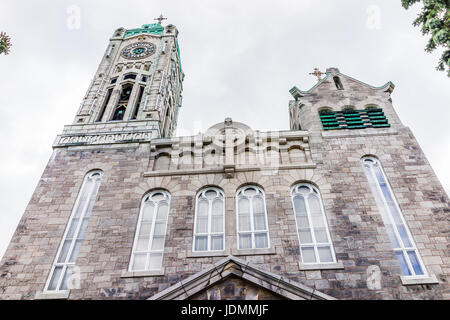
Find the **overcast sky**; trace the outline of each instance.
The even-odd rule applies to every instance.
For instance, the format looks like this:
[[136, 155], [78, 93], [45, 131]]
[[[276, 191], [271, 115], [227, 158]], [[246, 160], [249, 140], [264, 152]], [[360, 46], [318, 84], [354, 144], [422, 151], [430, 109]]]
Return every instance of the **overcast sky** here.
[[10, 35], [13, 45], [10, 55], [0, 55], [0, 108], [2, 124], [0, 128], [2, 156], [0, 160], [0, 258], [4, 253], [52, 152], [51, 144], [66, 124], [70, 124], [89, 85], [114, 30], [120, 27], [131, 29], [153, 21], [161, 12], [169, 18], [163, 24], [171, 23], [178, 27], [183, 70], [185, 74], [183, 104], [179, 116], [177, 135], [195, 134], [229, 116], [258, 130], [289, 130], [288, 110], [289, 90], [293, 85], [304, 91], [315, 85], [315, 78], [307, 74], [317, 67], [324, 71], [328, 67], [338, 67], [341, 72], [375, 86], [391, 81], [397, 86], [392, 95], [394, 106], [404, 124], [410, 127], [447, 192], [450, 188], [450, 102], [449, 80], [444, 73], [435, 70], [439, 55], [423, 52], [427, 39], [411, 24], [420, 9], [419, 4], [407, 11], [402, 8], [399, 0], [299, 0], [255, 1], [244, 0], [116, 1], [32, 1], [2, 0], [0, 7], [0, 30]]

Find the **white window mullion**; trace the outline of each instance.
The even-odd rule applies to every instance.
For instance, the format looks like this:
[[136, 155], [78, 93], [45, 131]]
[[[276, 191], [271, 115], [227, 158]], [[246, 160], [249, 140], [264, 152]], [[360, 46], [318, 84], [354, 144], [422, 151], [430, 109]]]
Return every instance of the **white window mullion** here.
[[153, 214], [151, 224], [149, 238], [147, 246], [146, 255], [146, 259], [145, 270], [147, 270], [149, 269], [150, 259], [151, 250], [153, 242], [154, 231], [156, 218], [157, 213], [158, 215], [159, 203], [155, 203], [154, 206], [153, 210]]
[[316, 263], [319, 263], [320, 260], [315, 235], [315, 230], [313, 227], [312, 220], [312, 216], [309, 205], [309, 197], [308, 199], [309, 194], [304, 194], [306, 195], [303, 195], [306, 210], [310, 234], [311, 234], [311, 239], [314, 252], [315, 256]]
[[[382, 168], [380, 163], [378, 161], [378, 167], [393, 201], [398, 213], [398, 215], [405, 229], [406, 234], [411, 245], [411, 246], [407, 247], [400, 235], [399, 230], [398, 232], [397, 224], [395, 224], [395, 228], [400, 239], [402, 246], [405, 261], [406, 261], [412, 275], [417, 275], [412, 264], [409, 256], [407, 251], [414, 251], [420, 267], [423, 274], [419, 276], [427, 276], [427, 272], [422, 260], [419, 254], [414, 240], [407, 225], [403, 215], [401, 211], [392, 189]], [[391, 211], [388, 212], [391, 217], [391, 222], [392, 220], [395, 222], [393, 215]]]
[[252, 249], [256, 248], [255, 237], [254, 219], [253, 204], [253, 197], [248, 197], [249, 205], [250, 221], [251, 239], [251, 247]]
[[[402, 253], [404, 256], [404, 258], [406, 262], [411, 273], [411, 275], [416, 275], [416, 273], [413, 267], [408, 254], [407, 253], [407, 249], [405, 248], [402, 249]], [[409, 249], [409, 251], [414, 251], [410, 249]], [[417, 257], [417, 254], [416, 255]]]
[[[129, 268], [129, 272], [138, 271], [142, 271], [153, 270], [150, 268], [153, 254], [161, 253], [161, 264], [164, 254], [164, 243], [167, 232], [167, 223], [170, 210], [170, 194], [167, 192], [162, 190], [158, 190], [152, 192], [144, 197], [141, 204], [136, 231], [134, 239]], [[145, 223], [150, 223], [150, 229], [148, 234], [143, 235], [144, 237], [148, 237], [148, 241], [145, 250], [137, 251], [139, 236], [141, 232], [144, 215], [145, 210], [150, 203], [153, 208], [152, 217], [150, 221], [145, 220]], [[159, 222], [164, 224], [163, 234], [157, 236], [162, 238], [162, 249], [152, 249], [154, 241], [156, 225]], [[167, 207], [167, 211], [165, 217], [162, 219], [157, 217], [159, 213], [161, 206]], [[142, 264], [136, 266], [136, 255], [146, 259], [141, 262]]]
[[387, 217], [392, 226], [395, 236], [400, 247], [400, 249], [404, 249], [405, 246], [401, 237], [398, 231], [397, 226], [393, 217], [390, 211], [389, 205], [388, 205], [384, 195], [380, 186], [380, 184], [376, 176], [375, 172], [375, 168], [372, 166], [370, 166], [370, 172], [372, 175], [373, 181], [375, 182], [376, 188], [379, 194], [385, 208], [386, 209]]
[[333, 244], [331, 240], [331, 234], [330, 234], [327, 220], [324, 209], [324, 207], [321, 196], [319, 196], [319, 202], [321, 211], [322, 219], [323, 222], [325, 227], [325, 231], [327, 236], [327, 241], [326, 245], [329, 246], [331, 251], [333, 262], [336, 262], [336, 258]]
[[[192, 247], [192, 252], [197, 252], [220, 251], [224, 250], [224, 236], [223, 238], [225, 227], [224, 223], [225, 215], [225, 210], [224, 195], [222, 191], [215, 187], [210, 187], [201, 190], [196, 197], [194, 227]], [[222, 242], [221, 249], [213, 248], [213, 241], [217, 235], [222, 235]], [[216, 220], [220, 218], [221, 219], [222, 231], [214, 231]], [[214, 214], [214, 205], [218, 203], [222, 206], [221, 213]], [[203, 247], [199, 245], [204, 242], [205, 243]], [[198, 230], [200, 226], [204, 230]], [[202, 220], [206, 222], [202, 225]]]
[[[137, 252], [136, 252], [135, 248], [137, 245], [142, 226], [142, 211], [145, 210], [146, 203], [146, 197], [144, 197], [144, 199], [141, 205], [140, 213], [138, 219], [135, 236], [133, 244], [133, 250], [131, 256], [129, 270], [131, 272], [134, 265], [135, 257]], [[148, 250], [148, 246], [150, 241], [150, 237], [147, 244], [147, 252]], [[143, 252], [137, 251], [141, 254]], [[147, 259], [148, 258], [146, 254], [146, 261]], [[155, 208], [153, 208], [154, 212]]]
[[[91, 199], [93, 195], [94, 187], [95, 189], [96, 184], [94, 180], [92, 180], [92, 185], [82, 209], [76, 229], [72, 237], [70, 246], [69, 247], [64, 263], [69, 263], [72, 254], [78, 238], [79, 232], [83, 223], [83, 220]], [[69, 225], [68, 223], [68, 228], [70, 228], [72, 222], [73, 224], [73, 219], [71, 219], [70, 223]], [[64, 272], [62, 277], [63, 278], [64, 276]], [[64, 245], [64, 241], [62, 244]], [[66, 241], [66, 239], [63, 240]]]
[[[62, 238], [54, 261], [47, 281], [45, 285], [44, 291], [61, 291], [66, 274], [68, 268], [75, 266], [76, 255], [71, 263], [69, 261], [73, 254], [73, 251], [77, 241], [82, 241], [82, 238], [79, 238], [79, 233], [91, 201], [97, 195], [99, 183], [97, 185], [97, 179], [101, 178], [101, 171], [95, 171], [86, 175], [84, 179], [73, 208], [63, 236]], [[74, 223], [74, 220], [77, 212], [80, 212], [75, 230], [73, 234], [69, 240], [67, 236]], [[58, 262], [63, 252], [64, 245], [67, 241], [70, 241], [64, 261]], [[57, 282], [52, 285], [52, 281], [55, 273], [56, 268], [61, 268], [61, 272], [57, 281]], [[86, 189], [86, 185], [88, 181], [93, 183], [87, 191]], [[86, 198], [85, 203], [80, 203], [86, 191]], [[54, 287], [54, 289], [49, 290], [50, 286]], [[80, 205], [83, 206], [80, 211]]]
[[62, 270], [60, 276], [60, 277], [57, 284], [55, 288], [56, 288], [56, 291], [59, 291], [61, 287], [63, 279], [65, 278], [65, 274], [67, 267], [67, 265], [65, 264], [63, 265], [62, 266]]
[[[303, 263], [311, 264], [326, 263], [336, 263], [336, 258], [326, 217], [321, 196], [316, 188], [309, 184], [299, 184], [292, 187], [291, 192], [291, 198], [294, 211], [293, 211], [297, 227], [297, 235], [298, 235], [300, 251]], [[317, 201], [318, 211], [314, 216], [317, 218], [319, 224], [317, 228], [318, 232], [324, 233], [323, 236], [327, 238], [323, 241], [319, 242], [316, 236], [316, 227], [313, 222], [313, 213], [311, 207], [311, 196], [314, 196], [315, 201]], [[308, 248], [313, 250], [315, 262], [305, 261], [304, 249]], [[328, 259], [332, 261], [321, 261], [319, 250], [322, 248], [326, 248], [330, 255]], [[300, 230], [306, 230], [308, 227], [311, 241], [307, 242], [302, 242]], [[302, 212], [298, 212], [295, 203], [295, 198], [297, 198], [300, 204], [304, 205]], [[306, 218], [307, 223], [301, 224], [301, 220], [299, 221], [301, 217]], [[304, 211], [304, 215], [300, 214]]]
[[[253, 186], [247, 186], [238, 190], [236, 194], [236, 202], [237, 210], [236, 212], [238, 249], [262, 249], [257, 246], [257, 235], [264, 235], [267, 244], [265, 248], [269, 248], [270, 244], [268, 223], [267, 212], [264, 193], [259, 187]], [[239, 229], [241, 222], [241, 210], [240, 201], [244, 200], [248, 202], [248, 218], [250, 221], [248, 225], [250, 230], [240, 231]], [[260, 230], [256, 230], [255, 221], [255, 199], [261, 200], [262, 209], [261, 213], [263, 216], [265, 227]], [[243, 235], [248, 235], [250, 242], [248, 248], [241, 248], [240, 243], [241, 236], [245, 236]]]
[[269, 232], [268, 219], [266, 203], [265, 199], [265, 195], [262, 195], [261, 198], [262, 200], [264, 213], [265, 227], [264, 231], [266, 235], [267, 242], [267, 246], [269, 249], [270, 245], [270, 239]]
[[208, 219], [207, 233], [208, 231], [207, 240], [207, 250], [210, 251], [211, 251], [211, 241], [212, 243], [211, 233], [212, 227], [211, 229], [212, 219], [212, 207], [213, 201], [215, 198], [211, 199], [208, 199], [208, 211], [207, 215]]
[[[372, 176], [375, 180], [376, 187], [380, 195], [384, 205], [387, 211], [387, 215], [390, 222], [398, 243], [400, 247], [399, 250], [394, 250], [394, 255], [396, 251], [401, 252], [409, 270], [411, 275], [415, 275], [414, 269], [407, 254], [404, 242], [398, 230], [397, 225], [384, 195], [377, 177], [376, 177], [374, 165], [370, 165], [370, 169]], [[391, 194], [391, 197], [395, 202], [393, 194], [389, 186], [386, 178], [380, 166], [380, 171], [382, 175], [388, 189]], [[407, 239], [413, 244], [412, 243], [411, 238]], [[400, 215], [400, 210], [399, 213]], [[405, 227], [406, 229], [406, 224]]]
[[[376, 185], [374, 191], [372, 187], [372, 192], [377, 192], [382, 201], [382, 203], [386, 211], [387, 219], [389, 221], [385, 221], [381, 212], [384, 223], [390, 223], [392, 226], [393, 232], [399, 247], [395, 248], [395, 243], [391, 243], [394, 248], [394, 253], [401, 252], [403, 256], [403, 260], [406, 262], [406, 266], [409, 270], [411, 276], [427, 277], [427, 271], [420, 256], [411, 233], [398, 204], [393, 191], [388, 181], [380, 162], [374, 158], [366, 157], [368, 158], [363, 158], [362, 163], [363, 169], [368, 176], [367, 177], [371, 186]], [[411, 245], [407, 247], [403, 239], [400, 234], [391, 209], [388, 204], [375, 172], [376, 169], [378, 169], [386, 185], [387, 191], [389, 194], [397, 211], [398, 217], [404, 228], [406, 233], [407, 239]], [[422, 275], [417, 275], [410, 258], [408, 254], [408, 250], [414, 252], [419, 266], [422, 272]], [[370, 176], [373, 181], [370, 181]], [[368, 168], [365, 167], [367, 164]], [[375, 168], [376, 164], [377, 168]], [[379, 208], [380, 212], [381, 208]]]

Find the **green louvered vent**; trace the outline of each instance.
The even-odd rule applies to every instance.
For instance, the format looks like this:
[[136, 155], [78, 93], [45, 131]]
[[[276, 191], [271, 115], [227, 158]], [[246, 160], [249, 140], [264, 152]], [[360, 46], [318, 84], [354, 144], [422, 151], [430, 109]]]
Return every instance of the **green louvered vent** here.
[[372, 109], [360, 110], [348, 110], [336, 112], [330, 111], [323, 111], [319, 113], [319, 114], [324, 130], [343, 129], [361, 129], [368, 128], [391, 127], [382, 109], [378, 108], [370, 108]]

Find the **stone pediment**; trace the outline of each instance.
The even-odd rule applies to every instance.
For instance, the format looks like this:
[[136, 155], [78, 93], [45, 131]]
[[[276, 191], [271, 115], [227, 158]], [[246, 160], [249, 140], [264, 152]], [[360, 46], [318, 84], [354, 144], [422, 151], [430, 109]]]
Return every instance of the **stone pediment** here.
[[238, 298], [250, 300], [282, 299], [293, 300], [335, 300], [335, 298], [291, 280], [255, 266], [248, 262], [232, 256], [228, 257], [219, 261], [212, 266], [195, 274], [152, 296], [147, 300], [194, 300], [203, 299], [212, 300]]

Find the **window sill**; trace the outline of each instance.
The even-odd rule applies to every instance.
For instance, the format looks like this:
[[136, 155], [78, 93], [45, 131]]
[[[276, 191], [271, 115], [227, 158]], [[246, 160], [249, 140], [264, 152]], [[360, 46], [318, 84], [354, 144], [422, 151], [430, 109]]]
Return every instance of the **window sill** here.
[[225, 257], [229, 255], [224, 251], [201, 251], [199, 252], [191, 252], [187, 253], [187, 258], [208, 257]]
[[123, 270], [120, 277], [123, 278], [142, 277], [146, 277], [163, 276], [165, 272], [165, 269], [163, 268], [159, 270], [143, 271], [133, 271]]
[[323, 263], [309, 264], [305, 264], [301, 262], [298, 262], [299, 266], [299, 270], [303, 271], [312, 270], [325, 270], [340, 269], [344, 269], [344, 266], [342, 261], [338, 261], [337, 263]]
[[428, 284], [437, 284], [439, 283], [435, 275], [434, 274], [432, 275], [427, 277], [413, 276], [400, 276], [401, 280], [403, 285], [409, 285]]
[[275, 248], [265, 248], [261, 249], [232, 249], [232, 255], [239, 256], [261, 255], [272, 255], [276, 254]]
[[37, 300], [46, 300], [53, 299], [51, 300], [60, 299], [68, 299], [70, 292], [70, 290], [65, 290], [67, 291], [51, 292], [36, 292], [34, 299]]

